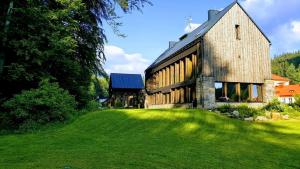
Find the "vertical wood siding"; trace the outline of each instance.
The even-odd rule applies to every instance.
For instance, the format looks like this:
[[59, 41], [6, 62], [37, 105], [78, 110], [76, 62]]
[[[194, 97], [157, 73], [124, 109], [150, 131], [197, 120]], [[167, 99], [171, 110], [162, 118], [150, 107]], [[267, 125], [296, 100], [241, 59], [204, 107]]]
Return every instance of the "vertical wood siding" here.
[[[267, 40], [243, 10], [236, 4], [228, 13], [224, 15], [222, 19], [204, 36], [203, 49], [204, 47], [203, 66], [202, 73], [206, 76], [211, 76], [215, 77], [215, 81], [232, 82], [264, 83], [264, 79], [271, 79], [271, 65], [269, 53], [270, 51], [270, 46]], [[240, 40], [236, 39], [236, 25], [239, 25], [240, 36]]]

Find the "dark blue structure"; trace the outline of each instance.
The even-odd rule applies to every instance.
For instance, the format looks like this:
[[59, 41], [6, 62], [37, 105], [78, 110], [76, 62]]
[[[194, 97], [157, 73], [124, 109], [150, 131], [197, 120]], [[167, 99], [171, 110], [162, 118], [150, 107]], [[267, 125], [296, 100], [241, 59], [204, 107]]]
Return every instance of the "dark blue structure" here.
[[113, 89], [143, 89], [144, 87], [144, 85], [142, 77], [140, 74], [125, 74], [115, 73], [111, 73], [110, 78], [110, 82], [112, 90]]
[[143, 107], [144, 103], [144, 96], [142, 92], [144, 88], [144, 83], [141, 75], [139, 74], [127, 74], [115, 73], [111, 73], [110, 77], [109, 88], [110, 102], [110, 106], [115, 107], [121, 107], [130, 108], [135, 107], [135, 108], [139, 107]]

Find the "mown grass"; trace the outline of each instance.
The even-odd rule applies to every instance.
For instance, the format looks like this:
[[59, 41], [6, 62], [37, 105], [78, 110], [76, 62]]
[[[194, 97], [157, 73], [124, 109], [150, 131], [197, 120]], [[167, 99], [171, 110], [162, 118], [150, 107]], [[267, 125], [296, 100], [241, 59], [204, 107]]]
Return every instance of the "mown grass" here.
[[36, 133], [4, 135], [0, 136], [0, 168], [16, 169], [21, 168], [112, 168], [135, 168], [139, 169], [146, 168], [152, 169], [159, 168], [244, 168], [300, 168], [300, 120], [294, 120], [260, 123], [251, 123], [230, 119], [211, 112], [200, 110], [106, 110], [89, 113], [82, 116], [72, 123], [65, 126], [56, 127]]

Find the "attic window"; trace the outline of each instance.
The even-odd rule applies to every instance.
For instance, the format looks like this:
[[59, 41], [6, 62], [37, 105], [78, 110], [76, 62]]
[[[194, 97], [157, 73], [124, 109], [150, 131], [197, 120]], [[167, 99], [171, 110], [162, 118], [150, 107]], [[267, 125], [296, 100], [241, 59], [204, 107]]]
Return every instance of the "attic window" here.
[[240, 33], [240, 25], [235, 25], [236, 41], [237, 40], [241, 40]]

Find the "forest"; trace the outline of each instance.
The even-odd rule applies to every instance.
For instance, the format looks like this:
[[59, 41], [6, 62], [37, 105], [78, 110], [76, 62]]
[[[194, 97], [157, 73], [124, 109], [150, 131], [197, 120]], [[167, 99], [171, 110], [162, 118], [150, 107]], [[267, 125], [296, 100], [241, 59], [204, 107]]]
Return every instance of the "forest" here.
[[299, 84], [300, 82], [300, 66], [299, 68], [300, 62], [300, 51], [295, 51], [297, 52], [292, 52], [286, 53], [276, 56], [272, 59], [272, 73], [275, 74], [285, 77], [291, 80], [291, 84]]

